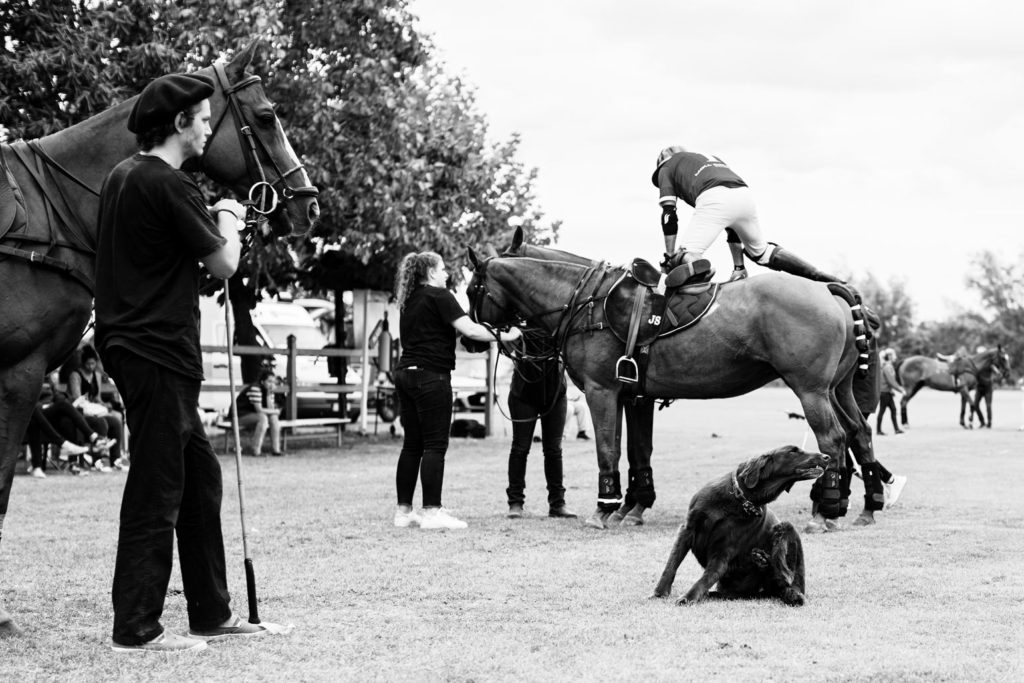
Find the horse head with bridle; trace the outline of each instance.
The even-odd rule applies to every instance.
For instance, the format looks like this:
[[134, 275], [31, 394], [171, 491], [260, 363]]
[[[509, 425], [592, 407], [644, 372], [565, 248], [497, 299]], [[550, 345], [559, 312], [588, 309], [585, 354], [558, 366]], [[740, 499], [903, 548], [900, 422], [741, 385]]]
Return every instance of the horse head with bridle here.
[[[0, 297], [0, 536], [8, 507], [15, 468], [25, 430], [47, 371], [54, 369], [76, 349], [88, 321], [92, 305], [99, 194], [103, 180], [114, 166], [137, 151], [135, 138], [125, 126], [134, 103], [134, 97], [76, 125], [43, 138], [0, 145], [0, 279], [4, 284]], [[212, 79], [216, 90], [210, 98], [213, 129], [196, 169], [246, 199], [252, 214], [265, 217], [276, 235], [302, 235], [309, 231], [319, 215], [316, 190], [293, 150], [257, 75], [247, 72], [259, 43], [254, 42], [228, 62], [219, 62], [198, 71]], [[0, 607], [0, 636], [18, 632], [6, 612]]]
[[[858, 329], [850, 298], [832, 293], [835, 288], [783, 274], [771, 273], [714, 287], [718, 289], [699, 322], [646, 341], [637, 354], [642, 356], [642, 401], [636, 402], [637, 386], [623, 381], [619, 369], [628, 343], [620, 338], [623, 310], [633, 302], [636, 283], [625, 285], [632, 268], [611, 265], [559, 251], [522, 245], [522, 232], [517, 230], [511, 247], [497, 257], [481, 258], [469, 250], [474, 272], [467, 290], [473, 320], [498, 327], [524, 321], [552, 336], [570, 377], [585, 393], [592, 417], [599, 469], [597, 510], [585, 521], [588, 526], [605, 529], [610, 518], [623, 504], [619, 468], [623, 406], [633, 403], [636, 434], [630, 433], [630, 485], [633, 507], [626, 513], [638, 521], [656, 499], [650, 463], [654, 400], [725, 398], [746, 394], [777, 378], [783, 379], [799, 399], [821, 451], [831, 458], [820, 488], [813, 524], [823, 526], [845, 513], [839, 487], [848, 444], [861, 462], [874, 463], [870, 434], [853, 397], [852, 384], [860, 356], [857, 336], [863, 336], [863, 325]], [[881, 509], [873, 497], [870, 510]]]

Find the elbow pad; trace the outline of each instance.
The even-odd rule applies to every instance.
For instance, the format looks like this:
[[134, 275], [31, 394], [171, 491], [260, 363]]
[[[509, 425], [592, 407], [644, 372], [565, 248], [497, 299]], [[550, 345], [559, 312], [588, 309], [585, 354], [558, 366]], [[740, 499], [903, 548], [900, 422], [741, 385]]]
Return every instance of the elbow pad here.
[[662, 230], [665, 236], [678, 234], [678, 219], [675, 206], [667, 205], [663, 207], [663, 211], [661, 219]]

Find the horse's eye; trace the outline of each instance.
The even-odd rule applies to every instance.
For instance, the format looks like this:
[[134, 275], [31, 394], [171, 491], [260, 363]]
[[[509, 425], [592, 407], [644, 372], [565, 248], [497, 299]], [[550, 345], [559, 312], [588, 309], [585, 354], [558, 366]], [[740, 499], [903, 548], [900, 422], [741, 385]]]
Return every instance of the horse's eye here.
[[256, 112], [256, 118], [261, 124], [272, 125], [276, 120], [276, 115], [272, 107], [267, 107]]

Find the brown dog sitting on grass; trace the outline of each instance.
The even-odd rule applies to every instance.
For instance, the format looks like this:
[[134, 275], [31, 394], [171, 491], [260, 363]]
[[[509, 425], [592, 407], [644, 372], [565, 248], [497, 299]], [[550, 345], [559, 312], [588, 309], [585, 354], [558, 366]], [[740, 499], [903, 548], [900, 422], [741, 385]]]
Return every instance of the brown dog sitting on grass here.
[[[805, 452], [794, 446], [785, 446], [744, 462], [733, 472], [728, 473], [704, 486], [691, 500], [687, 519], [681, 528], [653, 597], [664, 597], [670, 594], [677, 569], [690, 550], [704, 569], [703, 575], [677, 603], [682, 604], [696, 603], [708, 597], [731, 599], [763, 597], [777, 597], [789, 605], [803, 605], [805, 586], [804, 561], [802, 546], [798, 532], [792, 524], [780, 521], [766, 506], [798, 481], [815, 479], [820, 476], [829, 460], [828, 455]], [[709, 592], [718, 583], [718, 592]]]

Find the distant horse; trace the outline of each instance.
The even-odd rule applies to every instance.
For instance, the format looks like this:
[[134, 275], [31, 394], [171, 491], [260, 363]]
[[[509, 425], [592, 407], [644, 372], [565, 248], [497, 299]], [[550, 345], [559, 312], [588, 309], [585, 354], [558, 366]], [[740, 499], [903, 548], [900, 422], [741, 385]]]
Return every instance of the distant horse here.
[[[953, 358], [949, 365], [949, 370], [952, 375], [964, 377], [971, 376], [976, 377], [976, 385], [974, 397], [972, 404], [972, 410], [977, 413], [982, 427], [992, 428], [992, 407], [994, 376], [997, 372], [1001, 376], [1008, 375], [1010, 362], [1007, 354], [1003, 350], [1000, 344], [995, 349], [987, 350], [971, 356]], [[987, 421], [982, 415], [980, 405], [982, 398], [986, 403]]]
[[[897, 364], [895, 368], [898, 380], [906, 391], [900, 402], [901, 424], [909, 426], [907, 404], [923, 387], [959, 394], [961, 401], [959, 424], [966, 429], [973, 428], [974, 417], [976, 414], [984, 427], [984, 420], [972, 401], [970, 393], [978, 384], [975, 375], [965, 370], [956, 379], [950, 372], [949, 363], [931, 357], [914, 355], [908, 357]], [[970, 407], [969, 422], [965, 421]]]
[[[868, 428], [856, 406], [851, 388], [858, 357], [853, 317], [849, 305], [822, 284], [774, 273], [723, 285], [715, 305], [699, 324], [649, 345], [645, 393], [649, 400], [640, 412], [652, 411], [654, 399], [687, 398], [728, 398], [746, 393], [780, 377], [796, 392], [822, 452], [832, 456], [825, 493], [836, 490], [847, 442], [864, 462], [874, 462]], [[474, 320], [500, 326], [522, 318], [557, 338], [570, 377], [586, 394], [594, 425], [599, 468], [598, 507], [586, 524], [605, 529], [609, 517], [622, 501], [619, 470], [622, 410], [630, 394], [616, 376], [616, 364], [626, 346], [611, 332], [603, 304], [625, 273], [625, 269], [576, 257], [563, 259], [508, 254], [481, 260], [469, 251], [475, 271], [468, 290]], [[649, 447], [636, 450], [636, 507], [628, 514], [639, 517], [654, 501]], [[830, 503], [815, 512], [815, 521], [842, 514]], [[638, 421], [637, 435], [650, 432], [645, 423]]]
[[[24, 432], [46, 373], [55, 368], [76, 349], [91, 312], [100, 186], [111, 168], [137, 151], [134, 137], [125, 126], [134, 103], [133, 98], [79, 124], [37, 140], [0, 145], [0, 313], [0, 533], [8, 507], [15, 468]], [[304, 234], [318, 218], [317, 192], [291, 148], [257, 76], [246, 73], [258, 43], [253, 43], [228, 63], [218, 63], [200, 70], [217, 84], [211, 99], [213, 130], [201, 159], [202, 170], [213, 180], [259, 203], [277, 234]], [[0, 607], [0, 636], [19, 632], [8, 614]], [[278, 194], [285, 201], [274, 207]]]

